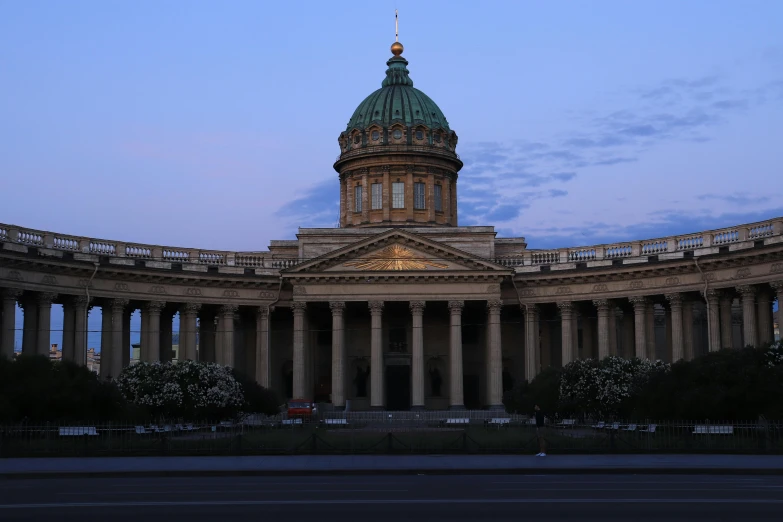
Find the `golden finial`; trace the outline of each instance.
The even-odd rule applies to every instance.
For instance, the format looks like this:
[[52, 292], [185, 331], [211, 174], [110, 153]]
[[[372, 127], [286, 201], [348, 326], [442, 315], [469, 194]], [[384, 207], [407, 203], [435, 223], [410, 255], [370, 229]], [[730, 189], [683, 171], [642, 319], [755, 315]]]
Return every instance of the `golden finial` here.
[[391, 51], [394, 56], [400, 56], [404, 50], [403, 45], [399, 41], [398, 34], [399, 36], [398, 27], [398, 12], [399, 11], [395, 10], [395, 43], [391, 47]]

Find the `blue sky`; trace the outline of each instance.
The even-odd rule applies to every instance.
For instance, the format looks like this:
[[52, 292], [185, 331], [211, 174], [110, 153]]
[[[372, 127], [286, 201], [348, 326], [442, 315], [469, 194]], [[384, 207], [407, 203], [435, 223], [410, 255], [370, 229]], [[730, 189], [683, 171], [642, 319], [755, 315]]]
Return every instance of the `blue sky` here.
[[[293, 238], [298, 226], [334, 226], [338, 212], [338, 183], [331, 165], [338, 154], [337, 137], [362, 99], [381, 85], [394, 36], [394, 8], [400, 9], [400, 37], [415, 85], [438, 103], [460, 137], [458, 150], [465, 163], [459, 182], [461, 225], [495, 225], [502, 236], [526, 236], [530, 248], [573, 246], [690, 232], [783, 216], [781, 169], [783, 125], [783, 2], [769, 1], [453, 1], [298, 2], [138, 0], [134, 2], [0, 1], [0, 188], [3, 195], [0, 222], [78, 235], [166, 245], [234, 250], [264, 250], [271, 239]], [[91, 328], [100, 329], [100, 314], [91, 314]], [[52, 314], [56, 329], [61, 311]]]
[[338, 153], [337, 138], [355, 107], [381, 83], [394, 34], [394, 8], [400, 9], [400, 37], [415, 85], [436, 100], [460, 137], [458, 151], [465, 162], [459, 183], [461, 225], [495, 225], [502, 236], [524, 235], [533, 249], [652, 237], [726, 226], [783, 215], [780, 176], [783, 118], [783, 1], [499, 1], [279, 2], [240, 1], [29, 2], [5, 0], [0, 19], [0, 133], [2, 192], [15, 195], [0, 206], [0, 222], [72, 234], [166, 245], [235, 250], [265, 250], [270, 239], [293, 238], [298, 226], [334, 226], [338, 212], [338, 180], [331, 166]]

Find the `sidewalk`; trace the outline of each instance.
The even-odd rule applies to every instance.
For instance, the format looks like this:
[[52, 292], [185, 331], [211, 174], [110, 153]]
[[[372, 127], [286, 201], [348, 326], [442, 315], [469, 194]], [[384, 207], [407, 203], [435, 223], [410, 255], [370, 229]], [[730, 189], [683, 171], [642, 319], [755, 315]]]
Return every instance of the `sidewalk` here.
[[458, 456], [380, 456], [362, 455], [356, 456], [173, 457], [149, 457], [0, 459], [0, 478], [26, 478], [81, 476], [132, 476], [143, 477], [166, 476], [200, 476], [358, 474], [509, 474], [541, 474], [562, 473], [587, 474], [626, 473], [751, 474], [783, 474], [783, 455], [579, 455], [538, 457], [514, 455]]

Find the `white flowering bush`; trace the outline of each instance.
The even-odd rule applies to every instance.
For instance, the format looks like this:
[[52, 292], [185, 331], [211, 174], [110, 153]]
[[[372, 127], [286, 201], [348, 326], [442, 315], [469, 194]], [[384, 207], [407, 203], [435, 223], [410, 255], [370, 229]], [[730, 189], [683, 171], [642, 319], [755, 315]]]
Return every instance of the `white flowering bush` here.
[[152, 416], [198, 420], [224, 418], [235, 415], [245, 404], [242, 386], [235, 378], [231, 369], [214, 363], [183, 361], [175, 364], [169, 363], [139, 363], [125, 368], [117, 379], [117, 385], [127, 401], [146, 410]]
[[560, 379], [559, 404], [561, 410], [570, 414], [607, 416], [618, 415], [624, 403], [633, 397], [649, 380], [654, 375], [669, 371], [670, 365], [663, 362], [638, 359], [627, 359], [611, 356], [599, 361], [588, 359], [574, 361], [563, 368]]
[[767, 348], [766, 353], [767, 365], [772, 368], [783, 365], [783, 341], [776, 341]]

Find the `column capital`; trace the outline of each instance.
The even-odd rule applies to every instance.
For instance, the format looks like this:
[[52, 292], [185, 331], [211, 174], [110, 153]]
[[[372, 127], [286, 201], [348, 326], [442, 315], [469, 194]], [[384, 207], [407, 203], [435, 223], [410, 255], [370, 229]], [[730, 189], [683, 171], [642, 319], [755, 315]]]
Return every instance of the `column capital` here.
[[307, 306], [307, 302], [301, 301], [295, 301], [291, 304], [291, 308], [294, 313], [300, 312], [304, 312], [306, 310]]
[[183, 303], [180, 307], [180, 311], [184, 314], [197, 314], [201, 308], [202, 305], [199, 303]]
[[723, 292], [720, 290], [713, 289], [709, 289], [706, 291], [700, 291], [701, 295], [707, 300], [711, 302], [718, 302]]
[[155, 314], [159, 314], [163, 309], [166, 305], [166, 302], [158, 301], [147, 301], [143, 306], [143, 310], [149, 313]]
[[236, 313], [238, 309], [237, 305], [230, 304], [228, 305], [222, 305], [219, 310], [221, 315], [228, 316], [230, 316]]
[[498, 299], [491, 299], [487, 301], [487, 310], [489, 314], [498, 314], [501, 312], [503, 304], [502, 300]]
[[36, 296], [36, 301], [39, 306], [46, 306], [51, 305], [53, 301], [57, 298], [58, 294], [54, 293], [38, 293]]
[[569, 315], [573, 313], [574, 309], [573, 303], [569, 301], [564, 301], [562, 302], [557, 302], [556, 304], [562, 315]]
[[526, 315], [529, 313], [537, 313], [539, 305], [534, 303], [532, 304], [526, 304], [520, 305], [520, 307], [524, 315]]
[[77, 308], [83, 308], [88, 306], [92, 300], [92, 298], [87, 298], [87, 296], [79, 295], [77, 296], [72, 296], [71, 299], [72, 304]]
[[627, 299], [633, 306], [635, 310], [644, 308], [648, 304], [648, 300], [646, 296], [632, 296]]
[[346, 303], [342, 301], [329, 301], [329, 305], [332, 315], [343, 315]]
[[384, 174], [388, 174], [390, 170], [390, 166], [388, 165], [385, 165], [381, 166], [381, 172]]
[[407, 165], [406, 166], [406, 172], [409, 173], [413, 173], [415, 169], [415, 165], [409, 164]]
[[6, 288], [4, 289], [0, 289], [0, 296], [4, 299], [10, 299], [17, 300], [22, 296], [23, 292], [21, 289]]
[[413, 315], [419, 315], [423, 314], [423, 310], [425, 309], [426, 303], [425, 301], [409, 301], [409, 307]]
[[382, 312], [384, 306], [384, 302], [382, 301], [369, 301], [368, 306], [370, 310], [371, 315], [380, 315]]
[[775, 290], [779, 292], [779, 291], [783, 290], [783, 280], [778, 280], [780, 281], [773, 281], [769, 283], [770, 287]]
[[610, 303], [608, 299], [595, 299], [597, 300], [593, 300], [593, 304], [597, 308], [599, 312], [603, 312], [608, 313], [609, 311]]
[[750, 298], [754, 297], [757, 292], [757, 288], [752, 285], [742, 285], [736, 287], [737, 292], [741, 295], [743, 299]]
[[682, 309], [682, 298], [681, 294], [677, 293], [670, 294], [665, 294], [665, 297], [668, 302], [670, 307], [673, 309], [677, 308], [678, 309]]
[[123, 312], [125, 308], [129, 305], [129, 299], [113, 299], [109, 301], [112, 313], [118, 313]]
[[448, 307], [450, 311], [452, 314], [461, 313], [464, 307], [464, 301], [459, 300], [448, 301]]

